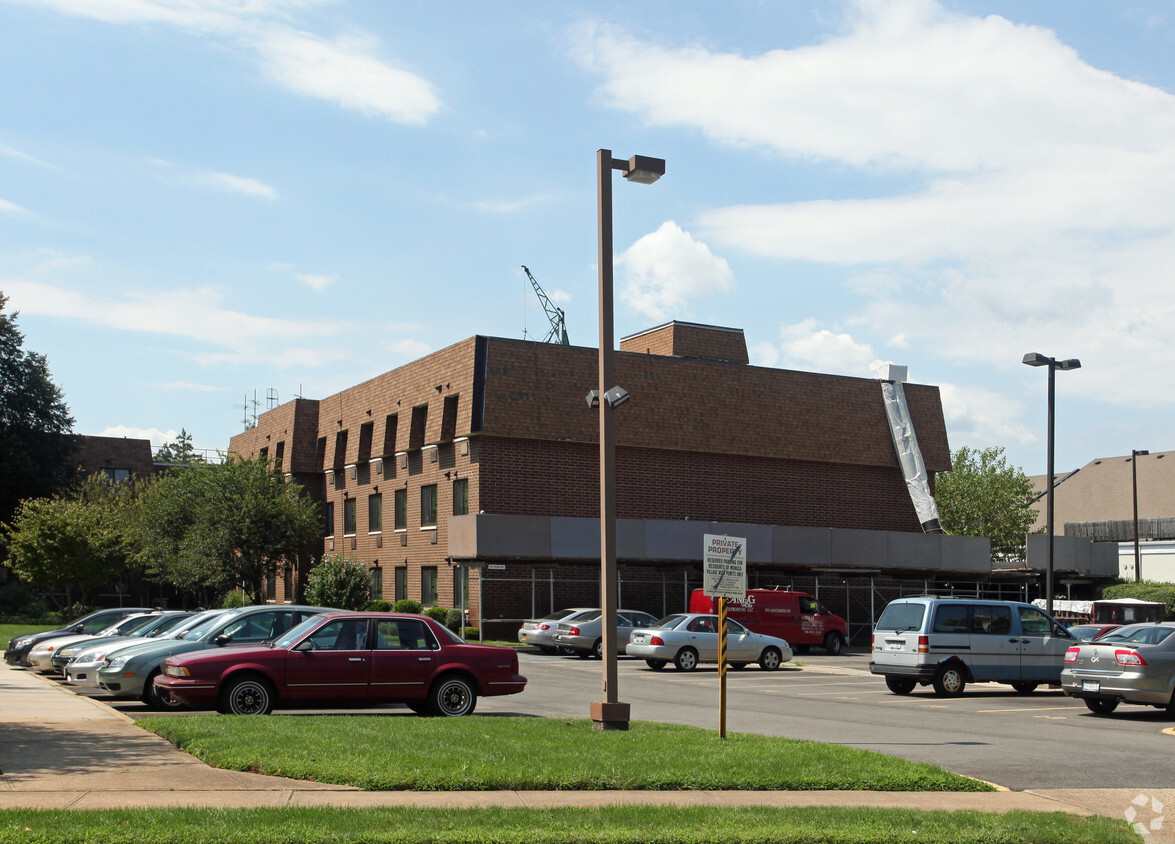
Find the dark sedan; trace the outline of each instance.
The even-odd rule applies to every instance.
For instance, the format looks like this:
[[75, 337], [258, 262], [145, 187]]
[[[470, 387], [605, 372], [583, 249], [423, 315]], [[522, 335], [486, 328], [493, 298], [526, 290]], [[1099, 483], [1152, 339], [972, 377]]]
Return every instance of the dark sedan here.
[[99, 610], [78, 618], [58, 628], [23, 635], [13, 639], [5, 652], [5, 661], [9, 664], [27, 664], [25, 658], [33, 646], [47, 639], [75, 634], [93, 635], [107, 628], [121, 619], [133, 613], [152, 612], [150, 608], [139, 607]]
[[1061, 687], [1066, 694], [1083, 700], [1089, 710], [1098, 714], [1110, 714], [1120, 703], [1141, 704], [1165, 709], [1169, 716], [1175, 717], [1175, 634], [1175, 622], [1124, 625], [1098, 639], [1071, 647], [1066, 651], [1061, 676]]
[[527, 682], [519, 673], [518, 657], [511, 647], [469, 644], [437, 622], [424, 616], [380, 613], [330, 613], [312, 617], [266, 645], [202, 651], [164, 659], [162, 674], [154, 678], [157, 691], [195, 708], [214, 708], [225, 714], [251, 715], [268, 714], [276, 707], [360, 705], [403, 703], [419, 714], [458, 716], [473, 712], [477, 697], [521, 693]]

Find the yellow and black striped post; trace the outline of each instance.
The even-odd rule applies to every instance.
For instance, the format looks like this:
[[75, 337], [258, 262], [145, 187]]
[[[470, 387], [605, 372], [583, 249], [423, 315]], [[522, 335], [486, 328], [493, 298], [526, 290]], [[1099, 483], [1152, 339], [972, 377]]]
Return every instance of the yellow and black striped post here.
[[720, 723], [719, 727], [720, 739], [726, 739], [726, 656], [727, 634], [726, 607], [726, 597], [719, 597], [718, 604], [719, 627], [718, 634], [718, 664], [720, 693], [719, 710]]

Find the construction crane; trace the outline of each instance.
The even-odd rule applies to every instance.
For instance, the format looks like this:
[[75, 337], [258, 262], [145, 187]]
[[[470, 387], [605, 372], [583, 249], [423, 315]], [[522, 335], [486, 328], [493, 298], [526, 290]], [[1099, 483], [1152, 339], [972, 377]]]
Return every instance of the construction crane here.
[[541, 342], [560, 344], [566, 346], [570, 345], [566, 329], [564, 311], [553, 304], [540, 285], [527, 267], [523, 264], [522, 268], [531, 282], [549, 321], [551, 328]]

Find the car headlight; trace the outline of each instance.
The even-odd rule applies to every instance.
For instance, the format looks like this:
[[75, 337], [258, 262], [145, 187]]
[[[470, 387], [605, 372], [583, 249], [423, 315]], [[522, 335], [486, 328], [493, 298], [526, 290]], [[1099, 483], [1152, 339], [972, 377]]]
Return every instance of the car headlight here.
[[25, 638], [20, 638], [14, 641], [11, 646], [14, 649], [22, 649], [27, 647], [33, 643], [33, 637], [23, 637]]
[[56, 655], [63, 657], [70, 657], [77, 653], [81, 649], [76, 647], [66, 647], [58, 650]]
[[108, 662], [107, 667], [114, 669], [119, 669], [125, 666], [129, 659], [129, 656], [115, 656]]
[[189, 670], [183, 666], [164, 664], [163, 673], [168, 676], [175, 677], [190, 677], [191, 675]]

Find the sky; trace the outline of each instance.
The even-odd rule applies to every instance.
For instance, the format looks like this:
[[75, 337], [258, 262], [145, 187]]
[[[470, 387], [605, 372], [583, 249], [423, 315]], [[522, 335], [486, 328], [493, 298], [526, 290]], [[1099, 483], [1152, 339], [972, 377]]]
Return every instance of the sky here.
[[1175, 285], [1175, 6], [1167, 2], [961, 0], [544, 2], [353, 0], [0, 0], [0, 286], [25, 335], [25, 349], [44, 354], [82, 435], [149, 437], [156, 449], [186, 428], [199, 448], [224, 450], [253, 414], [298, 396], [321, 398], [477, 334], [541, 340], [550, 328], [523, 265], [564, 312], [572, 345], [597, 346], [596, 150], [666, 159], [666, 176], [649, 187], [613, 177], [616, 338], [675, 319], [744, 329], [752, 364], [870, 378], [887, 362], [907, 366], [910, 381], [940, 387], [951, 449], [1002, 447], [1010, 464], [1032, 475], [1046, 472], [1047, 369], [1021, 365], [1026, 352], [1082, 362], [1056, 374], [1056, 469], [1063, 472], [1102, 457], [1173, 449]]

